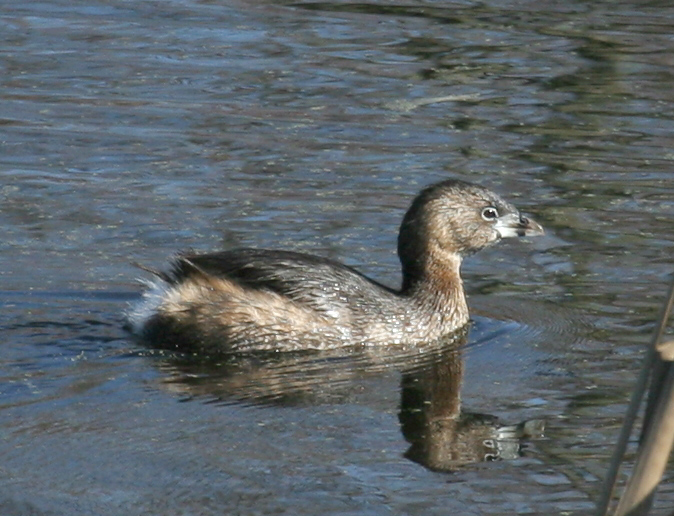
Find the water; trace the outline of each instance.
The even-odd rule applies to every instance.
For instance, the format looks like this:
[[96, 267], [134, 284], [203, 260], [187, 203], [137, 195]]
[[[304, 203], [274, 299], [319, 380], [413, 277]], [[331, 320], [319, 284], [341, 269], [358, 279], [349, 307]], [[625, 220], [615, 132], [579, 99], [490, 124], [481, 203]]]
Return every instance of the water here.
[[[666, 2], [378, 2], [73, 2], [49, 1], [0, 4], [0, 275], [1, 329], [0, 506], [2, 514], [559, 514], [591, 514], [641, 359], [672, 271], [674, 209], [672, 72], [674, 9]], [[547, 227], [546, 237], [502, 244], [468, 259], [463, 270], [475, 324], [460, 354], [451, 346], [416, 355], [394, 351], [387, 356], [303, 356], [212, 364], [151, 352], [130, 339], [121, 328], [123, 311], [140, 293], [134, 261], [158, 267], [177, 249], [211, 250], [242, 245], [304, 250], [342, 260], [391, 285], [399, 282], [395, 245], [397, 226], [410, 198], [424, 185], [450, 176], [481, 183], [498, 191]], [[462, 413], [487, 429], [543, 420], [545, 434], [518, 435], [500, 461], [452, 463], [448, 414], [456, 414], [459, 388]], [[674, 489], [665, 481], [653, 514], [668, 514], [674, 502]]]

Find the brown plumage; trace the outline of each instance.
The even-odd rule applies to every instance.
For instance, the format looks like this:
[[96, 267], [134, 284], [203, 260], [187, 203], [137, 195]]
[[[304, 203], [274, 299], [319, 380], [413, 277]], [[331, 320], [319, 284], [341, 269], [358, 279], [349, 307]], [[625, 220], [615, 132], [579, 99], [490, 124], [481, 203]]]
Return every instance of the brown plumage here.
[[332, 348], [355, 345], [416, 344], [434, 340], [457, 330], [468, 322], [468, 312], [460, 276], [461, 258], [494, 243], [505, 237], [543, 234], [543, 230], [535, 221], [522, 217], [515, 208], [487, 189], [460, 181], [450, 180], [427, 187], [416, 197], [401, 223], [398, 246], [403, 275], [401, 290], [394, 290], [369, 279], [352, 268], [328, 259], [289, 251], [242, 249], [199, 255], [186, 254], [176, 257], [169, 272], [157, 272], [142, 302], [129, 312], [129, 322], [133, 331], [156, 346], [210, 352], [265, 350], [283, 351]]

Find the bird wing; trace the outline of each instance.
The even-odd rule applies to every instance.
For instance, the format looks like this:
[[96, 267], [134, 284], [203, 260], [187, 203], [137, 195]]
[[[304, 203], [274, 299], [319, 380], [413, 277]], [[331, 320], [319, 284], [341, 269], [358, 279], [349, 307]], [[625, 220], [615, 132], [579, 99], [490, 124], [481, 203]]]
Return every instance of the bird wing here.
[[251, 288], [275, 292], [324, 312], [333, 312], [342, 308], [347, 310], [357, 306], [363, 307], [384, 294], [385, 298], [394, 293], [391, 289], [371, 280], [352, 268], [330, 259], [289, 251], [277, 251], [247, 248], [206, 254], [186, 254], [177, 257], [169, 274], [172, 283], [178, 283], [192, 276], [199, 274], [229, 279]]

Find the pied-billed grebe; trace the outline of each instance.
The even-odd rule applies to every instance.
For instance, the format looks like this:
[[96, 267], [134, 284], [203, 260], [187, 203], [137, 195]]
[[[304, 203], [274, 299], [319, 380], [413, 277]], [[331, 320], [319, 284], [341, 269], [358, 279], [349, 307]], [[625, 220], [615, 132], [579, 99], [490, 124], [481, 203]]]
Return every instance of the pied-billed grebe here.
[[355, 345], [417, 344], [434, 340], [457, 330], [467, 324], [469, 316], [460, 275], [462, 257], [508, 237], [541, 235], [544, 231], [539, 224], [520, 215], [517, 209], [486, 188], [455, 180], [449, 180], [427, 187], [416, 197], [403, 219], [398, 239], [398, 252], [402, 267], [402, 287], [395, 291], [364, 276], [352, 268], [328, 259], [289, 251], [242, 249], [199, 255], [186, 254], [177, 257], [168, 272], [158, 273], [140, 304], [128, 314], [133, 332], [158, 346], [207, 352], [324, 349]]

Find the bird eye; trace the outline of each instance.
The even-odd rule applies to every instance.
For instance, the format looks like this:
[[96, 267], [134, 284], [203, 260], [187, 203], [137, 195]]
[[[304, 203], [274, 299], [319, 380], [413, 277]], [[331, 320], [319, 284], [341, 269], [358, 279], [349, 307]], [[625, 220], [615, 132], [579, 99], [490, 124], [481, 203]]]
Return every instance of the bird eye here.
[[481, 216], [482, 215], [483, 220], [491, 221], [497, 219], [499, 215], [497, 210], [493, 207], [487, 207], [482, 210]]

